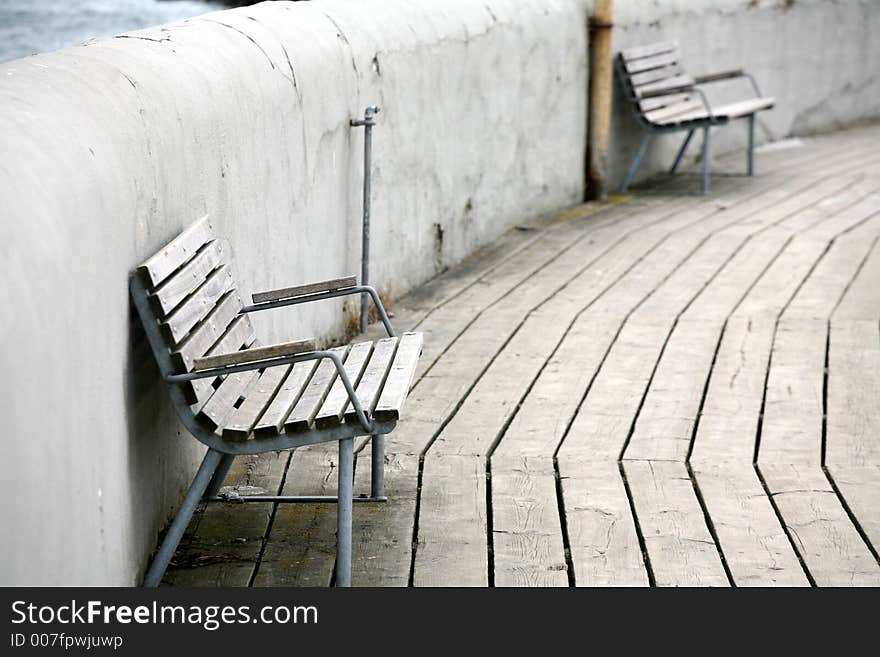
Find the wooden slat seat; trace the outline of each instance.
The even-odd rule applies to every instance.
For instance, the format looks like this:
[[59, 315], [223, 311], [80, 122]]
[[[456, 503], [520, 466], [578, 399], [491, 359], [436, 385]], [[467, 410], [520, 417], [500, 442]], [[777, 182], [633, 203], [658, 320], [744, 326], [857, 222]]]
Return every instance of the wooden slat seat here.
[[[675, 172], [695, 130], [703, 129], [703, 192], [707, 193], [709, 182], [709, 135], [711, 126], [722, 125], [739, 118], [749, 118], [748, 174], [753, 174], [754, 122], [756, 113], [773, 107], [775, 99], [761, 95], [754, 80], [740, 68], [697, 77], [692, 76], [683, 69], [677, 43], [669, 41], [626, 49], [617, 54], [616, 67], [625, 93], [643, 129], [642, 142], [622, 184], [622, 191], [626, 191], [631, 183], [654, 133], [681, 130], [688, 132], [670, 172]], [[702, 85], [746, 76], [751, 81], [756, 97], [721, 105], [711, 105], [702, 89]]]
[[[338, 441], [340, 452], [340, 508], [339, 545], [349, 547], [338, 554], [337, 581], [345, 584], [350, 574], [353, 437], [373, 436], [374, 468], [382, 466], [383, 435], [395, 428], [414, 376], [422, 344], [421, 334], [408, 333], [397, 338], [375, 289], [357, 284], [356, 277], [344, 277], [253, 294], [254, 305], [245, 306], [233, 271], [228, 244], [217, 238], [208, 217], [198, 220], [135, 270], [131, 279], [131, 294], [161, 372], [169, 383], [172, 401], [187, 430], [210, 449], [144, 581], [151, 585], [157, 584], [200, 497], [214, 497], [235, 455], [260, 453], [326, 441]], [[320, 350], [312, 339], [265, 345], [257, 340], [249, 314], [287, 305], [298, 305], [351, 294], [367, 294], [376, 305], [389, 338]], [[374, 477], [372, 501], [384, 500], [384, 478], [378, 470]], [[290, 495], [278, 501], [296, 501]]]

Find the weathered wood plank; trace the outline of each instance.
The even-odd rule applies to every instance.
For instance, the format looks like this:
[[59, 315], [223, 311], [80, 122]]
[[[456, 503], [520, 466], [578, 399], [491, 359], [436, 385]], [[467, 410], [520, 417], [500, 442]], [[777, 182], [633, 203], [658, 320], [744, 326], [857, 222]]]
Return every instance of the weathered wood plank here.
[[672, 94], [661, 96], [656, 96], [644, 99], [638, 101], [639, 108], [644, 112], [650, 112], [665, 107], [678, 104], [687, 100], [693, 97], [693, 93], [672, 93]]
[[875, 556], [880, 550], [880, 513], [878, 513], [878, 500], [880, 500], [880, 465], [874, 464], [862, 466], [840, 466], [833, 464], [828, 464], [828, 471], [841, 496], [846, 503], [848, 509], [852, 513], [873, 549]]
[[677, 41], [669, 41], [665, 42], [661, 42], [628, 48], [620, 52], [622, 56], [627, 62], [641, 58], [654, 56], [659, 54], [677, 51], [679, 46]]
[[[307, 386], [285, 421], [285, 431], [292, 432], [306, 429], [310, 426], [334, 383], [338, 375], [335, 365], [330, 359], [323, 359], [317, 367]], [[339, 357], [344, 361], [349, 351], [349, 346], [334, 348]]]
[[254, 304], [265, 303], [278, 300], [292, 298], [353, 287], [357, 285], [357, 276], [347, 276], [343, 277], [269, 291], [252, 294], [252, 299]]
[[197, 290], [193, 293], [174, 311], [163, 320], [162, 327], [163, 333], [171, 345], [178, 345], [194, 326], [208, 315], [226, 293], [233, 288], [234, 283], [231, 268], [227, 265], [223, 265], [214, 271]]
[[684, 89], [687, 89], [693, 86], [693, 79], [689, 76], [683, 74], [644, 84], [634, 88], [634, 92], [637, 98], [643, 98], [647, 96], [670, 93]]
[[[809, 586], [809, 582], [751, 463], [747, 462], [726, 463], [714, 460], [707, 462], [696, 459], [692, 462], [694, 474], [726, 561], [736, 586]], [[740, 436], [741, 440], [755, 435], [751, 433]]]
[[697, 465], [716, 463], [729, 463], [751, 468], [766, 375], [766, 366], [770, 355], [775, 323], [771, 317], [750, 317], [736, 316], [728, 320], [712, 371], [692, 453], [692, 462]]
[[398, 419], [412, 384], [423, 342], [423, 333], [404, 333], [400, 338], [391, 366], [373, 413], [376, 419], [384, 421]]
[[654, 68], [638, 73], [630, 74], [629, 79], [632, 85], [637, 88], [650, 83], [669, 79], [682, 75], [682, 68], [676, 64], [671, 64], [660, 68]]
[[677, 63], [679, 58], [676, 47], [669, 50], [655, 55], [632, 59], [625, 59], [625, 67], [628, 73], [633, 74], [652, 69], [659, 68], [672, 64]]
[[154, 289], [173, 272], [195, 255], [204, 244], [214, 238], [213, 227], [207, 215], [192, 224], [171, 241], [164, 248], [138, 267], [139, 272], [148, 288]]
[[294, 364], [288, 375], [281, 384], [276, 394], [254, 429], [255, 438], [270, 437], [279, 434], [282, 430], [289, 414], [305, 390], [307, 384], [318, 365], [318, 361], [307, 361]]
[[228, 246], [220, 240], [215, 240], [210, 242], [197, 253], [195, 257], [178, 272], [167, 279], [149, 297], [151, 304], [158, 317], [163, 317], [167, 315], [182, 301], [202, 284], [211, 272], [219, 266], [228, 252]]
[[425, 459], [423, 481], [430, 482], [429, 486], [423, 485], [421, 496], [419, 529], [413, 577], [415, 586], [486, 586], [488, 582], [488, 559], [486, 501], [486, 470], [485, 459], [475, 456], [455, 456], [438, 454]]
[[[342, 378], [337, 376], [331, 388], [320, 407], [314, 419], [316, 427], [322, 428], [340, 424], [346, 409], [350, 402], [348, 393], [344, 385]], [[352, 345], [344, 362], [344, 369], [352, 386], [356, 387], [366, 367], [373, 349], [373, 342], [360, 342]]]
[[598, 461], [567, 459], [559, 461], [560, 475], [572, 562], [577, 586], [647, 586], [649, 582], [630, 505], [618, 465], [615, 461]]
[[[297, 504], [278, 504], [273, 525], [254, 579], [254, 586], [315, 587], [328, 587], [331, 583], [335, 563], [336, 547], [336, 506], [332, 504]], [[335, 443], [309, 446], [295, 450], [281, 495], [336, 495], [338, 488], [338, 454]], [[359, 509], [355, 507], [354, 516], [358, 515]]]
[[[224, 334], [207, 353], [222, 353], [250, 347], [255, 340], [254, 330], [250, 320], [247, 316], [239, 316], [234, 318]], [[190, 404], [202, 404], [213, 394], [215, 378], [207, 377], [200, 379], [196, 379], [183, 384], [183, 388]]]
[[[392, 368], [393, 359], [396, 353], [399, 339], [395, 337], [380, 340], [376, 342], [367, 367], [356, 386], [356, 394], [365, 412], [372, 416], [378, 404], [380, 395]], [[357, 414], [349, 404], [345, 413], [345, 421], [348, 423], [357, 421]]]
[[760, 468], [793, 541], [815, 582], [820, 586], [880, 586], [880, 567], [857, 532], [821, 469], [809, 464], [763, 463]]
[[260, 361], [312, 352], [316, 350], [316, 343], [313, 338], [302, 340], [228, 352], [196, 358], [193, 363], [193, 370], [198, 371]]
[[267, 368], [248, 392], [244, 402], [236, 408], [224, 423], [222, 431], [223, 436], [229, 440], [242, 441], [247, 439], [250, 435], [264, 411], [273, 399], [281, 384], [293, 366], [287, 365]]
[[241, 400], [247, 396], [247, 390], [257, 379], [258, 371], [246, 371], [229, 374], [223, 380], [212, 395], [197, 412], [196, 418], [203, 426], [212, 431], [223, 426], [225, 419], [231, 415]]
[[494, 459], [491, 481], [493, 532], [493, 544], [494, 586], [568, 586], [568, 576], [556, 497], [556, 484], [552, 458], [521, 458], [506, 462]]
[[641, 527], [655, 580], [658, 586], [729, 586], [718, 550], [708, 529], [684, 463], [656, 461], [624, 461], [624, 469], [632, 494], [636, 516]]
[[[220, 300], [211, 312], [171, 354], [172, 361], [179, 370], [190, 371], [195, 359], [210, 352], [212, 348], [224, 334], [239, 314], [242, 304], [237, 292], [233, 290]], [[241, 330], [252, 327], [250, 319], [245, 316], [243, 326], [240, 320], [236, 325]], [[242, 343], [237, 346], [229, 346], [229, 350], [239, 348]]]
[[[418, 457], [404, 454], [385, 454], [385, 482], [388, 501], [383, 503], [356, 505], [353, 516], [352, 581], [354, 586], [408, 586], [412, 556], [413, 522], [415, 515], [418, 481]], [[371, 448], [369, 443], [366, 448], [358, 454], [355, 481], [355, 494], [369, 495], [370, 491], [371, 457]]]

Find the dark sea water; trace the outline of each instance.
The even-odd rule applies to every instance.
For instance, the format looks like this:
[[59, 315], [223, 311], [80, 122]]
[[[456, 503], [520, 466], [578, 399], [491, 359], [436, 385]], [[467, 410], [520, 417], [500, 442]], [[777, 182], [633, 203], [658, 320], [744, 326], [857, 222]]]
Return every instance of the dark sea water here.
[[81, 43], [91, 38], [112, 35], [194, 16], [224, 8], [220, 3], [189, 0], [0, 0], [0, 62], [30, 55], [39, 52], [46, 52]]

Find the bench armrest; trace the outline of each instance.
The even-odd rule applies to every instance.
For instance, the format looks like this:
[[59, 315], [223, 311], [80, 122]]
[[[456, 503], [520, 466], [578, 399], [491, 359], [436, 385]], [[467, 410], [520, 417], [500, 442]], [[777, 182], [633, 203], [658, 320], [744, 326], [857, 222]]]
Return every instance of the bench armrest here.
[[695, 77], [694, 80], [696, 84], [702, 84], [717, 81], [735, 78], [743, 76], [745, 74], [743, 69], [731, 69], [733, 70], [722, 71]]
[[241, 350], [224, 354], [213, 355], [194, 359], [192, 371], [202, 371], [227, 366], [268, 360], [279, 357], [299, 354], [316, 351], [316, 343], [313, 338], [297, 341]]
[[354, 275], [345, 277], [269, 291], [252, 294], [252, 300], [254, 304], [260, 304], [285, 299], [289, 299], [354, 287], [357, 285], [357, 279]]
[[329, 281], [275, 290], [253, 295], [254, 304], [242, 308], [239, 312], [241, 314], [306, 303], [355, 294], [365, 294], [370, 296], [377, 309], [381, 320], [389, 337], [394, 337], [395, 333], [378, 293], [372, 286], [364, 285], [356, 285], [356, 277], [346, 277]]
[[752, 75], [746, 72], [743, 69], [739, 68], [695, 77], [695, 84], [706, 84], [714, 82], [729, 80], [744, 77], [749, 79], [757, 98], [761, 96], [760, 90]]
[[[314, 351], [314, 340], [304, 340], [296, 342], [267, 347], [245, 350], [222, 356], [231, 356], [239, 353], [246, 354], [250, 351], [250, 359], [243, 362], [231, 363], [220, 367], [177, 374], [165, 374], [165, 380], [170, 383], [182, 383], [196, 379], [228, 375], [237, 372], [257, 370], [275, 366], [290, 364], [304, 361], [328, 358], [333, 362], [338, 375], [343, 384], [359, 422], [367, 433], [373, 434], [373, 423], [363, 408], [338, 354], [330, 350]], [[281, 355], [277, 353], [257, 360], [253, 359], [254, 353], [277, 348], [296, 348], [289, 345], [302, 345], [303, 348], [311, 343], [312, 350], [308, 351]]]
[[688, 84], [679, 86], [671, 87], [645, 92], [637, 96], [635, 100], [642, 100], [662, 96], [685, 92], [689, 92], [693, 91], [693, 85]]

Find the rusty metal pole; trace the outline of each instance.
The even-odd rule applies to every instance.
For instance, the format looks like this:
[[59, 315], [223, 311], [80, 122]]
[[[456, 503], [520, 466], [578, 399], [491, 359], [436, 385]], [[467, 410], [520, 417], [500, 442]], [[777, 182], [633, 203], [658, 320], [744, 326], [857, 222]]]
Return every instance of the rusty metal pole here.
[[613, 72], [612, 37], [613, 15], [613, 0], [595, 0], [593, 14], [590, 20], [590, 84], [588, 114], [588, 127], [587, 200], [606, 200], [608, 192], [607, 169], [607, 157], [612, 99]]

